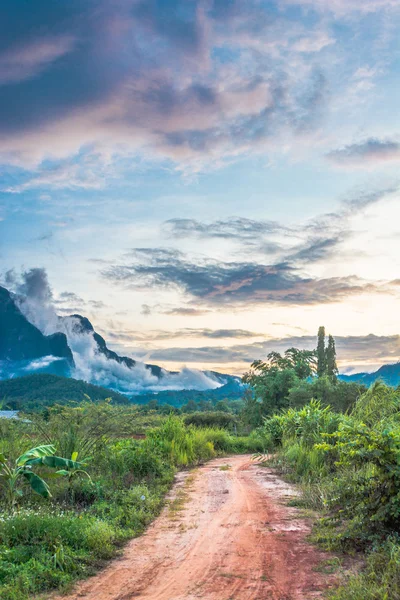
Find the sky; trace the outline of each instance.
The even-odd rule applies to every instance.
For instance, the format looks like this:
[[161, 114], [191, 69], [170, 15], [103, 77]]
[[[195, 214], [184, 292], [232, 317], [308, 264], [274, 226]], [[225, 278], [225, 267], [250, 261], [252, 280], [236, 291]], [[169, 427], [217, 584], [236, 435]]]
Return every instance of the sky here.
[[399, 0], [37, 0], [2, 0], [0, 8], [0, 280], [4, 283], [34, 268], [44, 269], [52, 288], [54, 303], [59, 314], [81, 313], [89, 318], [115, 351], [171, 369], [186, 366], [240, 374], [247, 370], [252, 360], [266, 357], [267, 352], [294, 346], [312, 349], [320, 324], [336, 338], [341, 372], [369, 371], [400, 358], [398, 314], [400, 306], [400, 119], [400, 4]]

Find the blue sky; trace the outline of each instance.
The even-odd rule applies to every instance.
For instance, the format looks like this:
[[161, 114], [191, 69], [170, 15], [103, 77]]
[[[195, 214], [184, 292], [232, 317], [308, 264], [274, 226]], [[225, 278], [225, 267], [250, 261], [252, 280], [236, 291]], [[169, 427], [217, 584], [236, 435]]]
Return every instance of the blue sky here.
[[89, 316], [115, 349], [174, 369], [184, 364], [241, 373], [254, 358], [261, 358], [271, 349], [293, 344], [309, 347], [320, 323], [337, 337], [341, 369], [371, 368], [398, 359], [400, 351], [397, 321], [399, 302], [399, 188], [400, 6], [398, 0], [96, 0], [39, 0], [3, 0], [0, 12], [0, 272], [3, 282], [11, 269], [15, 280], [30, 268], [45, 268], [60, 315], [78, 311]]

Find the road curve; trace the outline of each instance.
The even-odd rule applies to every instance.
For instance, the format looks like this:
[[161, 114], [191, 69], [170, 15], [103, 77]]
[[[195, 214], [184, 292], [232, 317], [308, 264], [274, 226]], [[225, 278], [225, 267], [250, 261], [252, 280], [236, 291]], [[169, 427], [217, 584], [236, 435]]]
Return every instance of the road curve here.
[[296, 494], [295, 490], [277, 477], [273, 472], [254, 463], [248, 455], [212, 460], [188, 476], [182, 476], [174, 488], [175, 497], [143, 536], [129, 542], [121, 558], [113, 561], [104, 571], [77, 586], [71, 595], [63, 596], [62, 600], [260, 600], [310, 600], [323, 597], [323, 590], [332, 585], [332, 577], [316, 571], [316, 567], [327, 557], [305, 541], [311, 526], [296, 509], [287, 506], [287, 498]]

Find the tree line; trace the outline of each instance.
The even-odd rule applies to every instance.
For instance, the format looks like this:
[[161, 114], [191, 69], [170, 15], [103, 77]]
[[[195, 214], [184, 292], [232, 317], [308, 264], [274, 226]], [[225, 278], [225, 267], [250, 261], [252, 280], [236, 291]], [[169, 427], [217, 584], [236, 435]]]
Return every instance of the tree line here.
[[342, 412], [348, 410], [362, 393], [366, 391], [366, 386], [353, 382], [349, 383], [338, 380], [336, 348], [334, 337], [330, 334], [326, 336], [325, 326], [318, 329], [316, 349], [312, 350], [289, 348], [282, 354], [276, 351], [269, 353], [265, 361], [257, 360], [253, 362], [250, 369], [243, 377], [243, 381], [249, 385], [249, 389], [245, 395], [245, 405], [243, 411], [243, 419], [253, 426], [262, 424], [263, 418], [290, 407], [300, 407], [315, 399]]

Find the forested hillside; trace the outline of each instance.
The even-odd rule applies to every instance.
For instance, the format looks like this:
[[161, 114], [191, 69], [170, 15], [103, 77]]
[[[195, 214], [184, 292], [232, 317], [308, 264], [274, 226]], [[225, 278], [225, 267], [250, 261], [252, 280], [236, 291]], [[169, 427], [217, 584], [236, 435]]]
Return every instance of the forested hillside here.
[[13, 409], [31, 411], [37, 411], [54, 404], [67, 404], [73, 402], [81, 402], [89, 397], [94, 401], [100, 401], [110, 397], [115, 404], [125, 404], [129, 402], [125, 396], [105, 388], [89, 384], [83, 381], [49, 374], [34, 374], [28, 376], [0, 381], [0, 398], [5, 405]]

